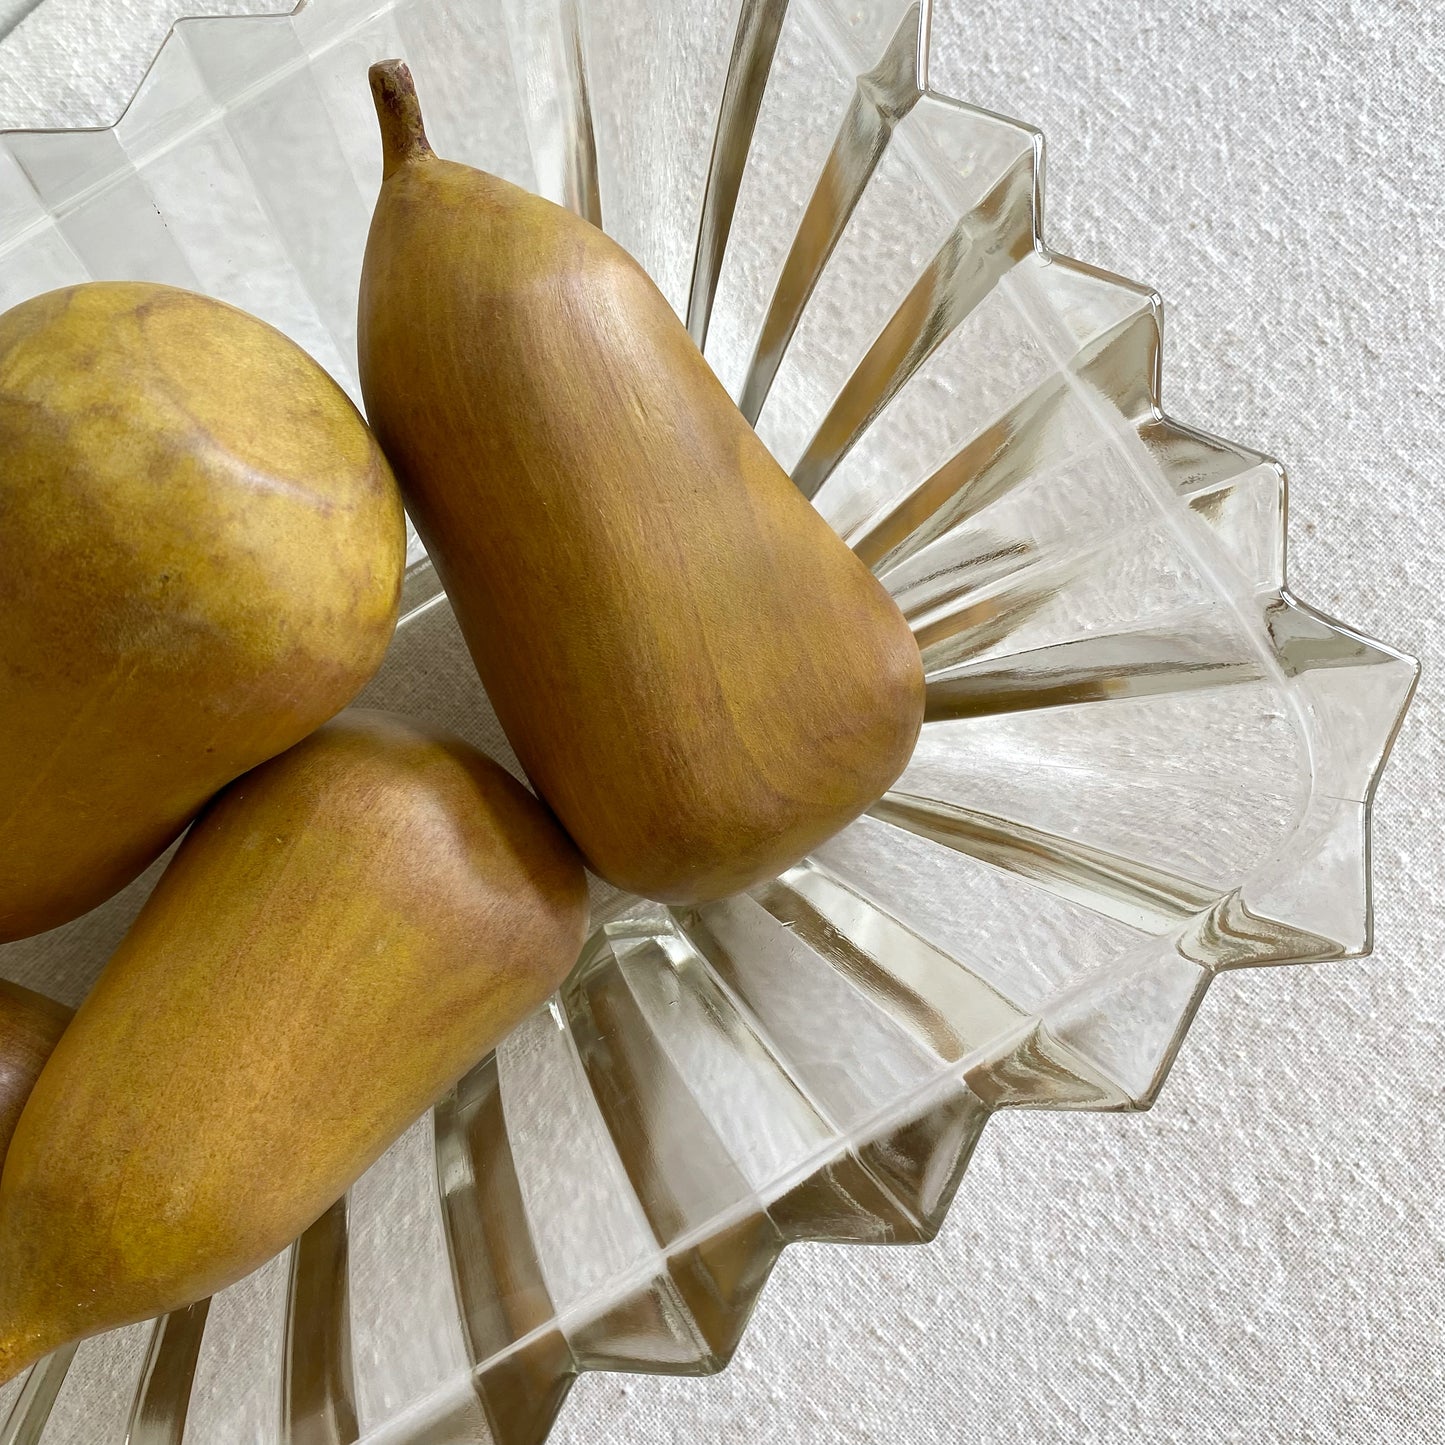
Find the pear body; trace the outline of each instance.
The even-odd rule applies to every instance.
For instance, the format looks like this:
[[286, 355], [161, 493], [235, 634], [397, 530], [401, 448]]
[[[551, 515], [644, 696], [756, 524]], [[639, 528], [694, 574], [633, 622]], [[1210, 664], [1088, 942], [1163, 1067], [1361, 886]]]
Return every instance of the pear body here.
[[229, 786], [200, 816], [45, 1066], [16, 1128], [0, 1183], [0, 1382], [61, 1342], [184, 1306], [236, 1281], [277, 1252], [321, 1214], [428, 1105], [547, 997], [569, 970], [582, 941], [587, 909], [585, 876], [575, 849], [529, 792], [475, 749], [379, 713], [350, 712]]
[[0, 979], [0, 1171], [22, 1110], [44, 1065], [68, 1023], [72, 1012], [68, 1008], [28, 989]]
[[128, 883], [163, 851], [216, 789], [288, 747], [347, 704], [377, 667], [395, 626], [406, 547], [402, 507], [386, 460], [353, 404], [320, 366], [274, 328], [224, 303], [173, 288], [139, 283], [92, 283], [33, 298], [0, 317], [0, 790], [0, 942], [31, 935], [78, 917]]
[[597, 873], [618, 886], [674, 904], [724, 896], [782, 871], [881, 796], [907, 762], [922, 720], [923, 678], [917, 646], [895, 603], [793, 485], [741, 415], [650, 278], [613, 240], [572, 214], [496, 177], [435, 157], [426, 146], [405, 69], [388, 62], [372, 70], [388, 161], [366, 253], [360, 299], [359, 350], [365, 405], [450, 599], [483, 682], [522, 765]]

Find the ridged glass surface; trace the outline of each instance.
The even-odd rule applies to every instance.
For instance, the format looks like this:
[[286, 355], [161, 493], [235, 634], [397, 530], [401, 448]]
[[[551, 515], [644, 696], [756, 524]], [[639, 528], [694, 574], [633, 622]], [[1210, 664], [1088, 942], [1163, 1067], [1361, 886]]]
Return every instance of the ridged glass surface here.
[[[780, 879], [725, 902], [671, 912], [598, 888], [597, 931], [563, 990], [409, 1133], [284, 1256], [207, 1304], [58, 1353], [0, 1394], [0, 1445], [324, 1445], [542, 1441], [577, 1372], [591, 1368], [702, 1374], [728, 1361], [779, 1250], [792, 1241], [915, 1242], [935, 1233], [986, 1119], [1003, 1107], [1132, 1110], [1151, 1104], [1212, 975], [1221, 968], [1346, 958], [1370, 948], [1368, 836], [1370, 794], [1416, 677], [1414, 663], [1303, 606], [1284, 587], [1284, 475], [1269, 458], [1175, 424], [1159, 408], [1160, 307], [1150, 291], [1049, 252], [1039, 236], [1039, 135], [927, 88], [927, 3], [857, 0], [314, 0], [289, 17], [182, 21], [114, 129], [0, 137], [0, 306], [85, 278], [145, 278], [196, 288], [254, 310], [308, 347], [355, 396], [355, 287], [381, 165], [364, 72], [379, 57], [403, 55], [416, 72], [436, 149], [559, 199], [604, 225], [648, 267], [793, 480], [892, 591], [915, 629], [928, 669], [927, 721], [910, 767], [871, 812]], [[421, 549], [414, 542], [405, 622], [366, 701], [419, 714], [474, 738], [515, 768]], [[66, 934], [60, 973], [39, 974], [33, 943], [0, 949], [4, 974], [77, 1000], [154, 881], [155, 871]]]

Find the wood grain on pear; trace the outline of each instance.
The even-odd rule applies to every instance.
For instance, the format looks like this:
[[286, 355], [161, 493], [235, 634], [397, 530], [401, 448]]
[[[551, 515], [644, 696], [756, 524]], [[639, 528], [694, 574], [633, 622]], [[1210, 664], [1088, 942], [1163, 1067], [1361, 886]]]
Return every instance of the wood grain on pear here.
[[0, 1186], [0, 1383], [61, 1342], [180, 1307], [224, 1287], [264, 1262], [320, 1215], [413, 1119], [556, 988], [575, 959], [586, 925], [586, 880], [576, 851], [542, 806], [508, 774], [465, 743], [422, 731], [384, 713], [351, 712], [232, 784], [198, 819], [41, 1074], [15, 1133]]
[[46, 1061], [55, 1047], [71, 1016], [70, 1009], [44, 996], [0, 979], [0, 1172], [21, 1112]]
[[395, 624], [405, 549], [404, 516], [389, 467], [357, 410], [333, 380], [294, 343], [253, 317], [209, 298], [159, 285], [106, 283], [79, 286], [31, 299], [0, 318], [0, 942], [25, 937], [77, 917], [124, 886], [164, 850], [211, 794], [238, 774], [293, 744], [348, 703], [378, 665]]
[[874, 802], [906, 764], [922, 720], [923, 678], [916, 644], [891, 598], [796, 490], [738, 411], [651, 280], [616, 243], [575, 216], [502, 180], [431, 154], [406, 66], [386, 61], [371, 70], [385, 150], [385, 176], [367, 247], [360, 301], [359, 359], [366, 406], [451, 600], [482, 679], [523, 766], [598, 873], [617, 885], [673, 903], [726, 895], [780, 871]]

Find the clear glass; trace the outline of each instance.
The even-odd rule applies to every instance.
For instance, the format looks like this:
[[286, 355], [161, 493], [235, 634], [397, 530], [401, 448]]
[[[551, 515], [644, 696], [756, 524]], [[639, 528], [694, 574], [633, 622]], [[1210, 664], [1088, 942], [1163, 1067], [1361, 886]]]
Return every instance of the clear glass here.
[[[1152, 1103], [1212, 975], [1222, 968], [1355, 957], [1370, 947], [1368, 826], [1372, 791], [1415, 681], [1415, 664], [1297, 602], [1284, 585], [1284, 477], [1269, 458], [1173, 423], [1159, 405], [1160, 303], [1150, 291], [1052, 253], [1041, 240], [1039, 134], [929, 89], [927, 3], [850, 0], [316, 0], [290, 16], [180, 22], [123, 120], [109, 130], [0, 137], [0, 307], [84, 278], [148, 278], [200, 289], [256, 311], [313, 351], [355, 396], [355, 284], [380, 167], [365, 73], [371, 60], [401, 54], [415, 69], [437, 150], [540, 190], [604, 224], [647, 265], [792, 478], [900, 600], [925, 653], [929, 717], [910, 767], [870, 813], [777, 881], [716, 905], [670, 911], [597, 888], [597, 930], [565, 989], [410, 1131], [288, 1254], [204, 1305], [61, 1352], [0, 1394], [2, 1445], [162, 1445], [540, 1442], [580, 1370], [711, 1372], [728, 1361], [779, 1250], [792, 1241], [913, 1242], [935, 1233], [986, 1119], [1005, 1107], [1134, 1110]], [[474, 739], [515, 768], [424, 554], [414, 542], [403, 626], [365, 701], [422, 715]], [[61, 934], [0, 949], [0, 973], [75, 1003], [153, 883], [155, 873]]]

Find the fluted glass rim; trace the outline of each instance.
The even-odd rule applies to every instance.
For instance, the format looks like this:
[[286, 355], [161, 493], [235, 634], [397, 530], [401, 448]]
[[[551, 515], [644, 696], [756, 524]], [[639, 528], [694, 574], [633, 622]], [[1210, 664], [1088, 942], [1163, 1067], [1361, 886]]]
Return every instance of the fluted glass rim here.
[[[1074, 260], [1050, 247], [1044, 236], [1045, 139], [1036, 127], [935, 91], [929, 79], [932, 2], [917, 0], [911, 8], [896, 0], [901, 16], [917, 11], [905, 83], [922, 98], [1013, 129], [1029, 149], [1027, 199], [1033, 250], [1041, 259], [1076, 270], [1139, 296], [1145, 315], [1141, 333], [1145, 396], [1151, 423], [1171, 437], [1236, 455], [1278, 474], [1280, 547], [1272, 562], [1263, 632], [1251, 625], [1250, 636], [1268, 637], [1275, 665], [1292, 678], [1341, 666], [1363, 667], [1368, 678], [1387, 668], [1392, 682], [1369, 711], [1371, 753], [1362, 776], [1338, 783], [1340, 800], [1361, 805], [1363, 812], [1363, 896], [1357, 936], [1332, 949], [1308, 949], [1308, 920], [1291, 919], [1285, 932], [1253, 949], [1213, 952], [1206, 937], [1194, 959], [1205, 971], [1353, 957], [1369, 952], [1373, 928], [1373, 900], [1370, 884], [1370, 827], [1378, 783], [1418, 682], [1419, 664], [1406, 653], [1374, 640], [1297, 598], [1288, 582], [1288, 490], [1284, 468], [1272, 457], [1173, 421], [1162, 401], [1163, 302], [1157, 292], [1109, 271]], [[703, 207], [687, 318], [695, 334], [705, 330], [732, 212], [713, 203], [730, 185], [722, 143], [715, 141], [712, 176]], [[316, 0], [300, 0], [292, 11], [215, 16], [193, 15], [176, 19], [121, 114], [107, 126], [11, 128], [0, 136], [102, 134], [124, 129], [157, 71], [164, 51], [184, 29], [196, 26], [283, 25], [314, 6]], [[739, 29], [728, 80], [738, 77], [733, 105], [746, 133], [743, 164], [751, 143], [749, 67], [766, 58], [770, 26], [781, 23], [788, 0], [738, 0]], [[1045, 1099], [1041, 1106], [1140, 1110], [1154, 1104], [1194, 1015], [1190, 1007], [1144, 1086]], [[543, 178], [554, 199], [568, 201], [585, 215], [599, 206], [595, 170], [587, 170], [590, 121], [573, 129], [579, 146], [557, 157], [552, 176]], [[199, 1305], [158, 1323], [145, 1379], [177, 1351], [198, 1346], [205, 1313]], [[74, 1352], [73, 1346], [36, 1368], [12, 1419], [54, 1397]], [[292, 1287], [312, 1256], [334, 1262], [338, 1216], [333, 1209], [304, 1238], [309, 1243], [292, 1256]], [[429, 563], [417, 562], [409, 576], [403, 627], [442, 599]], [[725, 1364], [741, 1333], [766, 1267], [738, 1316], [704, 1363], [710, 1369]], [[1304, 822], [1302, 815], [1276, 851], [1256, 868], [1290, 868]], [[1290, 690], [1302, 735], [1317, 755], [1320, 724]], [[1318, 701], [1322, 714], [1332, 719], [1352, 705], [1366, 711], [1366, 698], [1348, 699], [1331, 692]], [[347, 1409], [347, 1381], [338, 1374], [320, 1385], [333, 1411]], [[944, 1186], [917, 1239], [930, 1237], [948, 1206], [952, 1186]], [[1314, 775], [1309, 796], [1335, 797], [1334, 783]], [[553, 0], [559, 16], [576, 18], [575, 0]], [[135, 1422], [145, 1419], [145, 1392], [137, 1397]], [[1027, 1100], [999, 1097], [991, 1107], [1017, 1106]], [[389, 1425], [381, 1434], [389, 1441], [413, 1438], [394, 1434]], [[588, 947], [605, 947], [605, 928]], [[631, 925], [624, 923], [611, 931], [620, 938]], [[941, 194], [947, 190], [934, 175], [930, 181]], [[344, 1208], [339, 1226], [344, 1247]]]

